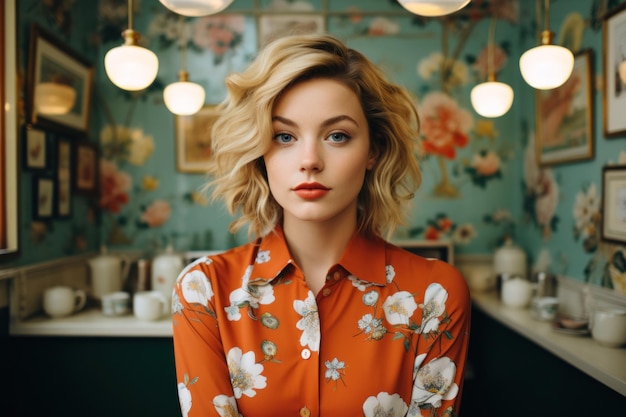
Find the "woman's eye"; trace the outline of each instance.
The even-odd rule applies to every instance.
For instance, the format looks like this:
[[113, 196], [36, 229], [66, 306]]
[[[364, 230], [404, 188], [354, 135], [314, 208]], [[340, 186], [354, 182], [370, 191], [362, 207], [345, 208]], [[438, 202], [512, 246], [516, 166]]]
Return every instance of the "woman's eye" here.
[[289, 134], [285, 133], [279, 133], [274, 136], [274, 140], [279, 143], [288, 143], [292, 141], [293, 140], [293, 136]]
[[351, 137], [346, 134], [341, 132], [334, 132], [336, 133], [332, 133], [328, 136], [328, 140], [333, 143], [340, 143], [348, 141]]

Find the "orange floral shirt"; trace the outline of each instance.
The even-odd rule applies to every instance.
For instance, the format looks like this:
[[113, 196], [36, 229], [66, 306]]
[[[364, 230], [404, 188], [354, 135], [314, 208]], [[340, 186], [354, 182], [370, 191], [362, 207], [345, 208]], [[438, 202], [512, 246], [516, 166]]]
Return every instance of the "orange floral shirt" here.
[[259, 417], [264, 416], [453, 416], [458, 414], [469, 337], [470, 307], [469, 291], [463, 278], [455, 268], [439, 260], [422, 258], [378, 238], [369, 239], [355, 233], [339, 262], [328, 271], [325, 285], [316, 296], [307, 286], [302, 272], [291, 257], [280, 227], [262, 239], [214, 256], [199, 258], [182, 271], [176, 282], [173, 299], [173, 336], [179, 399], [183, 416]]

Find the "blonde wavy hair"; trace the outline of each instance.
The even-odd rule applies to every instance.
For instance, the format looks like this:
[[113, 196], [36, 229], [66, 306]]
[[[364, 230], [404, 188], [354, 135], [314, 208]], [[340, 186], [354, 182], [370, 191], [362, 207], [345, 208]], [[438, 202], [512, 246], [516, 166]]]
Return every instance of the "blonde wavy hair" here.
[[270, 148], [273, 136], [272, 113], [275, 103], [287, 89], [300, 81], [315, 78], [331, 78], [339, 81], [352, 90], [359, 99], [369, 125], [370, 141], [373, 154], [377, 156], [376, 164], [366, 175], [363, 187], [358, 197], [358, 225], [361, 232], [368, 235], [391, 235], [397, 226], [404, 224], [407, 209], [421, 182], [421, 173], [417, 159], [420, 150], [418, 138], [419, 120], [413, 99], [405, 89], [387, 80], [382, 71], [358, 51], [349, 48], [337, 39], [328, 35], [317, 34], [282, 37], [267, 45], [245, 71], [228, 75], [226, 79], [227, 97], [219, 106], [219, 116], [212, 129], [212, 155], [208, 173], [213, 179], [206, 184], [205, 191], [212, 189], [212, 200], [222, 199], [231, 215], [238, 216], [229, 226], [232, 233], [248, 225], [249, 236], [263, 236], [273, 229], [282, 216], [282, 210], [270, 192], [263, 156]]

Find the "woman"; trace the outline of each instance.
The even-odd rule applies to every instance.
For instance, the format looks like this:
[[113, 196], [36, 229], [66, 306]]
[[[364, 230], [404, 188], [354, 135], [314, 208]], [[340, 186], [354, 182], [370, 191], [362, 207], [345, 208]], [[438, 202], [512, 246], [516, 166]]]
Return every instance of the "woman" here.
[[223, 199], [236, 220], [230, 227], [235, 231], [247, 224], [256, 241], [218, 255], [195, 260], [180, 274], [173, 294], [173, 331], [179, 398], [184, 416], [375, 416], [457, 415], [459, 408], [469, 329], [469, 292], [459, 271], [442, 261], [425, 259], [389, 244], [379, 236], [399, 225], [422, 177], [415, 158], [418, 118], [411, 96], [401, 88], [385, 80], [383, 74], [364, 56], [325, 34], [282, 38], [267, 46], [246, 71], [227, 77], [228, 94], [213, 132], [212, 197]]

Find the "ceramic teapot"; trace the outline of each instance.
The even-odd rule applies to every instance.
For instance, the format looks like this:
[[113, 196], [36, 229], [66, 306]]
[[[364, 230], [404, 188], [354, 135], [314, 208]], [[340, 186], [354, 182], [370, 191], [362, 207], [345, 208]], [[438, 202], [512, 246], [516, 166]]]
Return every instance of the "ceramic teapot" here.
[[176, 253], [171, 245], [168, 245], [165, 251], [156, 256], [153, 260], [151, 271], [151, 283], [152, 289], [161, 293], [167, 300], [168, 310], [172, 294], [176, 279], [184, 267], [184, 261], [182, 255]]
[[503, 245], [496, 250], [494, 256], [494, 271], [496, 275], [502, 275], [519, 276], [525, 278], [527, 277], [527, 262], [526, 253], [518, 246], [514, 244], [513, 240], [509, 237], [507, 237]]
[[91, 296], [99, 301], [103, 295], [119, 291], [122, 291], [124, 283], [128, 274], [130, 266], [130, 259], [124, 255], [118, 254], [110, 254], [105, 246], [101, 246], [100, 254], [88, 260], [87, 262], [90, 268], [91, 276]]

